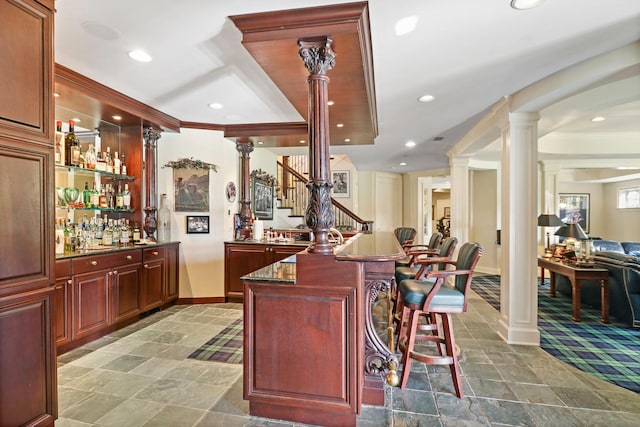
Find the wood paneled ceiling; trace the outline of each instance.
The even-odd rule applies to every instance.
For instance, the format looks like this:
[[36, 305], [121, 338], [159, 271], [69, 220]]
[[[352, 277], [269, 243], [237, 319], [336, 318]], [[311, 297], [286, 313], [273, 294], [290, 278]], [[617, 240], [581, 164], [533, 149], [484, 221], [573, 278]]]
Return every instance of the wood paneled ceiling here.
[[[243, 34], [242, 44], [253, 57], [302, 117], [307, 117], [309, 96], [307, 78], [309, 74], [298, 52], [298, 39], [326, 35], [333, 39], [333, 49], [336, 54], [334, 68], [326, 72], [329, 79], [329, 100], [334, 102], [329, 108], [330, 145], [362, 145], [373, 144], [378, 131], [368, 7], [366, 2], [232, 16], [229, 17]], [[256, 142], [261, 140], [264, 146], [281, 147], [301, 145], [300, 140], [308, 141], [307, 124], [303, 123], [262, 123], [225, 126], [225, 138], [248, 137]]]

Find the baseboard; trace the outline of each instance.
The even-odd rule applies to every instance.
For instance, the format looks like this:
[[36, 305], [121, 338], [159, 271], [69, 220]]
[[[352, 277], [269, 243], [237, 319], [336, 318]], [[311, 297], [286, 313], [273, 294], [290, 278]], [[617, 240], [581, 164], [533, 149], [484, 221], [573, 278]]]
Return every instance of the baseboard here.
[[475, 269], [476, 272], [485, 274], [496, 275], [500, 275], [501, 273], [500, 269], [498, 268], [484, 267], [478, 267], [478, 265]]
[[195, 298], [180, 298], [175, 302], [178, 304], [208, 304], [221, 303], [225, 303], [225, 297], [199, 297]]

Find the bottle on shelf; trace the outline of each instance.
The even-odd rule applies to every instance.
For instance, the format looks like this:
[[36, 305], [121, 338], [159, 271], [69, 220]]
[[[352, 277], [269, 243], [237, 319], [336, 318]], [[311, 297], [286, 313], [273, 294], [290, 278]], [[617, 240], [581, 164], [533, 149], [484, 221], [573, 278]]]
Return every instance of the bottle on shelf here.
[[158, 242], [166, 242], [170, 241], [171, 237], [171, 213], [168, 206], [167, 195], [162, 193], [161, 200], [161, 206], [158, 212], [157, 230], [158, 234]]
[[74, 131], [74, 121], [69, 119], [69, 131], [65, 137], [65, 159], [66, 165], [75, 166], [79, 166], [80, 162], [80, 147], [79, 140]]
[[96, 170], [101, 171], [106, 171], [106, 163], [104, 159], [104, 156], [99, 152], [97, 152], [96, 157]]
[[122, 194], [123, 198], [123, 209], [131, 209], [131, 194], [129, 190], [128, 183], [125, 183], [125, 188]]
[[62, 141], [64, 137], [62, 133], [62, 121], [56, 121], [55, 147], [55, 164], [64, 164], [63, 159], [63, 152], [61, 140]]
[[99, 192], [96, 187], [96, 183], [94, 180], [92, 189], [90, 192], [90, 203], [92, 208], [98, 208], [100, 203], [99, 196]]
[[139, 227], [137, 223], [134, 223], [132, 235], [132, 239], [134, 244], [140, 242], [141, 238], [140, 231]]
[[121, 174], [121, 161], [118, 155], [118, 154], [117, 150], [114, 154], [113, 165], [113, 173], [118, 175]]
[[92, 207], [91, 202], [91, 190], [89, 190], [88, 186], [88, 182], [85, 182], [82, 199], [86, 208], [90, 208]]
[[102, 245], [105, 246], [112, 246], [113, 244], [113, 232], [111, 224], [105, 221], [106, 225], [102, 233]]
[[72, 236], [71, 223], [69, 219], [68, 219], [63, 231], [64, 237], [64, 253], [71, 253], [72, 251], [71, 234]]
[[99, 200], [98, 207], [102, 209], [105, 209], [109, 207], [107, 197], [105, 186], [101, 186], [100, 190], [99, 191]]
[[111, 173], [113, 173], [113, 159], [110, 152], [110, 146], [105, 149], [107, 150], [104, 156], [106, 167], [106, 172]]
[[95, 148], [94, 148], [93, 144], [89, 144], [88, 148], [85, 154], [84, 153], [85, 167], [88, 169], [96, 169], [96, 165], [97, 159]]
[[118, 190], [116, 194], [116, 199], [115, 208], [118, 209], [124, 209], [124, 194], [120, 185], [118, 185]]
[[123, 175], [127, 175], [127, 169], [125, 161], [125, 155], [123, 152], [121, 155], [121, 174]]
[[55, 232], [55, 251], [56, 255], [64, 254], [65, 250], [65, 244], [64, 223], [64, 219], [59, 219], [56, 223]]

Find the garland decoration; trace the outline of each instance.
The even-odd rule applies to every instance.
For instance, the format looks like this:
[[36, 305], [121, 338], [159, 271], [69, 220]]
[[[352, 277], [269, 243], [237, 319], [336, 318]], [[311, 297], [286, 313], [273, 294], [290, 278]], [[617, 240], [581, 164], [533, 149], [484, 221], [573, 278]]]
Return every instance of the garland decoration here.
[[166, 163], [163, 167], [169, 167], [173, 169], [184, 169], [188, 168], [197, 169], [211, 169], [215, 172], [217, 172], [218, 166], [214, 164], [205, 162], [200, 160], [194, 160], [192, 156], [191, 158], [181, 158], [176, 161], [170, 161]]
[[264, 181], [270, 186], [274, 187], [276, 193], [279, 189], [279, 186], [277, 178], [270, 174], [265, 171], [262, 171], [262, 169], [257, 169], [259, 170], [254, 170], [250, 173], [250, 177], [253, 178], [257, 178]]

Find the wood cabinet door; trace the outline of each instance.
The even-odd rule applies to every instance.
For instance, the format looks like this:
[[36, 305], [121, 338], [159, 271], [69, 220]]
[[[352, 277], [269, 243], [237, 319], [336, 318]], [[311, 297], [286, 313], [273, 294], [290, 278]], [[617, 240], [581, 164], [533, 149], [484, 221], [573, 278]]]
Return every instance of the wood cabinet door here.
[[138, 315], [141, 311], [141, 287], [142, 267], [141, 263], [119, 267], [110, 272], [111, 274], [112, 315], [111, 323], [116, 323]]
[[0, 133], [4, 132], [22, 138], [45, 140], [50, 144], [53, 131], [53, 99], [52, 71], [53, 63], [53, 19], [52, 12], [33, 0], [0, 1], [0, 38], [3, 42], [0, 57], [0, 95]]
[[177, 244], [166, 246], [165, 266], [166, 268], [166, 282], [167, 288], [164, 297], [164, 301], [167, 302], [172, 301], [178, 298], [179, 294], [179, 245]]
[[55, 359], [49, 355], [55, 354], [51, 317], [51, 288], [17, 297], [0, 298], [0, 365], [2, 369], [0, 373], [0, 426], [45, 425], [52, 425], [57, 412], [56, 387], [56, 370]]
[[156, 260], [154, 261], [146, 262], [143, 267], [142, 282], [142, 296], [143, 302], [142, 307], [142, 311], [146, 311], [161, 305], [163, 301], [163, 291], [165, 288], [165, 269], [163, 260]]
[[242, 302], [243, 298], [244, 287], [243, 282], [240, 278], [244, 275], [263, 267], [270, 263], [271, 255], [266, 253], [267, 245], [237, 245], [229, 244], [225, 246], [225, 296], [228, 301]]
[[274, 245], [271, 249], [272, 258], [272, 262], [276, 262], [286, 258], [303, 250], [304, 250], [304, 247], [298, 246], [278, 246]]
[[70, 276], [56, 278], [53, 301], [54, 333], [57, 345], [65, 344], [71, 341], [72, 333], [71, 320], [72, 306], [73, 302], [72, 297], [73, 282]]
[[110, 270], [101, 270], [99, 271], [86, 273], [75, 275], [73, 279], [74, 307], [73, 325], [72, 336], [74, 340], [98, 331], [106, 327], [110, 324], [108, 279]]

